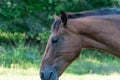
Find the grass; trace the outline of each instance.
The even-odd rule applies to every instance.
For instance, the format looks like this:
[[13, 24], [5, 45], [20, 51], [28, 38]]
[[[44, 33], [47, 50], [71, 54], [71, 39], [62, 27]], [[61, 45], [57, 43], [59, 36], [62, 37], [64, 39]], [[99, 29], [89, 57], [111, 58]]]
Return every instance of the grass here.
[[[1, 50], [0, 56], [3, 56], [1, 57], [0, 58], [1, 62], [0, 63], [0, 80], [40, 80], [39, 75], [39, 65], [41, 61], [42, 56], [38, 51], [39, 47], [37, 46], [31, 46], [27, 45], [27, 46], [22, 43], [19, 43], [16, 47], [12, 46], [3, 45], [2, 44], [0, 52]], [[68, 80], [66, 79], [73, 80], [120, 80], [120, 59], [117, 58], [112, 56], [96, 50], [88, 49], [90, 50], [83, 50], [82, 53], [79, 58], [78, 58], [68, 67], [64, 73], [60, 78], [60, 80]]]
[[[93, 74], [105, 75], [108, 75], [114, 73], [120, 73], [120, 64], [116, 63], [117, 59], [115, 62], [113, 59], [113, 62], [109, 62], [109, 60], [107, 61], [100, 61], [92, 59], [79, 59], [75, 61], [75, 63], [74, 61], [72, 65], [70, 65], [70, 67], [65, 71], [68, 73], [73, 73], [79, 75], [91, 73], [90, 74], [94, 73]], [[120, 61], [119, 58], [118, 61]]]
[[[39, 75], [39, 69], [35, 68], [32, 68], [32, 67], [28, 69], [15, 69], [9, 68], [11, 69], [7, 68], [2, 68], [1, 66], [0, 71], [0, 80], [40, 80]], [[118, 73], [114, 73], [107, 75], [93, 74], [91, 73], [90, 75], [89, 73], [80, 75], [69, 73], [65, 72], [60, 78], [60, 80], [120, 80], [120, 74]]]
[[71, 74], [64, 74], [61, 78], [60, 76], [60, 80], [120, 80], [120, 74], [104, 75], [92, 74], [79, 75]]
[[[81, 75], [80, 76], [72, 74], [65, 74], [67, 73], [63, 74], [64, 75], [60, 77], [60, 80], [120, 80], [120, 75], [119, 74], [115, 74], [107, 76], [103, 76], [95, 74], [91, 74]], [[40, 80], [39, 76], [37, 75], [0, 75], [0, 80]]]
[[[81, 55], [81, 57], [77, 59], [71, 64], [60, 78], [60, 80], [68, 80], [66, 79], [71, 80], [120, 80], [120, 67], [119, 62], [120, 60], [116, 58], [111, 62], [111, 60], [108, 58], [105, 60], [104, 61], [102, 60], [93, 59], [93, 57], [83, 58], [84, 55]], [[10, 68], [1, 67], [0, 70], [0, 80], [40, 80], [39, 75], [39, 67], [37, 67], [31, 64], [31, 67], [27, 68], [19, 67], [21, 66], [16, 64], [16, 68], [15, 66]]]

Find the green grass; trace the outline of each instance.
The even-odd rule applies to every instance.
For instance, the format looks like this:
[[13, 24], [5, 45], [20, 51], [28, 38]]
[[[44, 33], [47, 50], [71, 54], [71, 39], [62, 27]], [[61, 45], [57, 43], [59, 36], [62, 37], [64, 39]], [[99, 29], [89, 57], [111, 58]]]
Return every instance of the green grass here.
[[[32, 45], [33, 46], [28, 45], [24, 45], [21, 41], [17, 46], [10, 46], [3, 44], [0, 48], [1, 53], [0, 54], [1, 58], [0, 56], [0, 80], [40, 80], [39, 75], [39, 67], [42, 57], [41, 53], [39, 51], [40, 47]], [[66, 69], [64, 73], [60, 78], [60, 80], [68, 80], [66, 79], [73, 80], [120, 80], [120, 59], [113, 56], [100, 51], [95, 50], [91, 49], [85, 49], [81, 52], [83, 53]]]
[[117, 63], [117, 61], [120, 61], [119, 59], [117, 60], [118, 59], [111, 61], [113, 62], [110, 61], [109, 63], [109, 60], [103, 61], [98, 61], [100, 60], [85, 58], [87, 59], [77, 59], [74, 63], [73, 61], [72, 65], [70, 65], [66, 71], [68, 73], [72, 73], [77, 75], [88, 74], [88, 73], [91, 74], [108, 75], [114, 73], [120, 73], [120, 64]]
[[2, 46], [0, 46], [1, 47], [0, 54], [1, 58], [0, 56], [0, 66], [9, 67], [9, 68], [14, 67], [15, 67], [29, 68], [30, 65], [35, 66], [40, 66], [38, 65], [40, 62], [40, 60], [42, 56], [41, 55], [39, 52], [37, 44], [36, 46], [34, 45], [30, 46], [32, 45], [24, 45], [24, 43], [25, 42], [21, 41], [15, 46], [8, 45], [6, 44], [2, 44]]

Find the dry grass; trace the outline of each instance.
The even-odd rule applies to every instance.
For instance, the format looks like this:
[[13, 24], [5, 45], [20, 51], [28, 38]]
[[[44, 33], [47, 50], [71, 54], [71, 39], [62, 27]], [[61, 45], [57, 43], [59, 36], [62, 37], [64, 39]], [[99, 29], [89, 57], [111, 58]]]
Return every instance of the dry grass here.
[[[76, 75], [64, 73], [60, 78], [60, 80], [120, 80], [120, 74], [106, 75], [108, 76], [102, 75], [92, 74], [80, 75]], [[39, 75], [37, 74], [31, 75], [27, 75], [13, 74], [15, 75], [10, 74], [8, 75], [0, 75], [0, 80], [40, 80]]]
[[59, 78], [61, 79], [59, 80], [120, 80], [120, 74], [104, 75], [90, 74], [80, 75], [66, 74], [65, 74]]
[[[0, 80], [40, 80], [39, 75], [39, 70], [34, 68], [26, 69], [25, 70], [21, 69], [11, 69], [13, 68], [9, 69], [5, 68], [0, 68]], [[110, 75], [104, 75], [92, 74], [78, 75], [66, 73], [64, 73], [60, 78], [60, 80], [120, 80], [120, 74], [116, 73], [114, 73]]]

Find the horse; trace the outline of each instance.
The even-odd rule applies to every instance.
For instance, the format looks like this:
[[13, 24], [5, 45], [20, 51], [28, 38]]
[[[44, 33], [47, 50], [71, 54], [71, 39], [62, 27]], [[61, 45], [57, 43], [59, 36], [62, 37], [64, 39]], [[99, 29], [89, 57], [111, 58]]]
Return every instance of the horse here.
[[52, 25], [51, 28], [51, 34], [48, 41], [41, 64], [40, 71], [40, 76], [42, 80], [59, 80], [59, 78], [67, 67], [79, 56], [82, 49], [85, 48], [92, 48], [105, 51], [119, 58], [120, 58], [120, 9], [114, 8], [108, 8], [104, 9], [101, 9], [88, 11], [78, 12], [77, 13], [65, 12], [61, 11], [60, 14], [61, 12], [60, 16], [54, 16], [55, 20]]

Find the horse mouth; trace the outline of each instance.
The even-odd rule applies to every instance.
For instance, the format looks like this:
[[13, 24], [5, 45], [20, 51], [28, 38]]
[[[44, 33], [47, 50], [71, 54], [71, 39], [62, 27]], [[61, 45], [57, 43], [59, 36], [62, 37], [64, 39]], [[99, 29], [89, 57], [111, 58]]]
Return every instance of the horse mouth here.
[[41, 80], [58, 80], [58, 76], [57, 72], [54, 68], [50, 67], [47, 68], [43, 70], [41, 70], [40, 75]]
[[58, 80], [58, 76], [57, 78], [56, 74], [52, 74], [51, 72], [50, 76], [45, 78], [44, 76], [40, 75], [41, 79], [42, 80]]
[[51, 74], [51, 77], [50, 75], [49, 80], [58, 80], [58, 76], [57, 78], [56, 74]]

